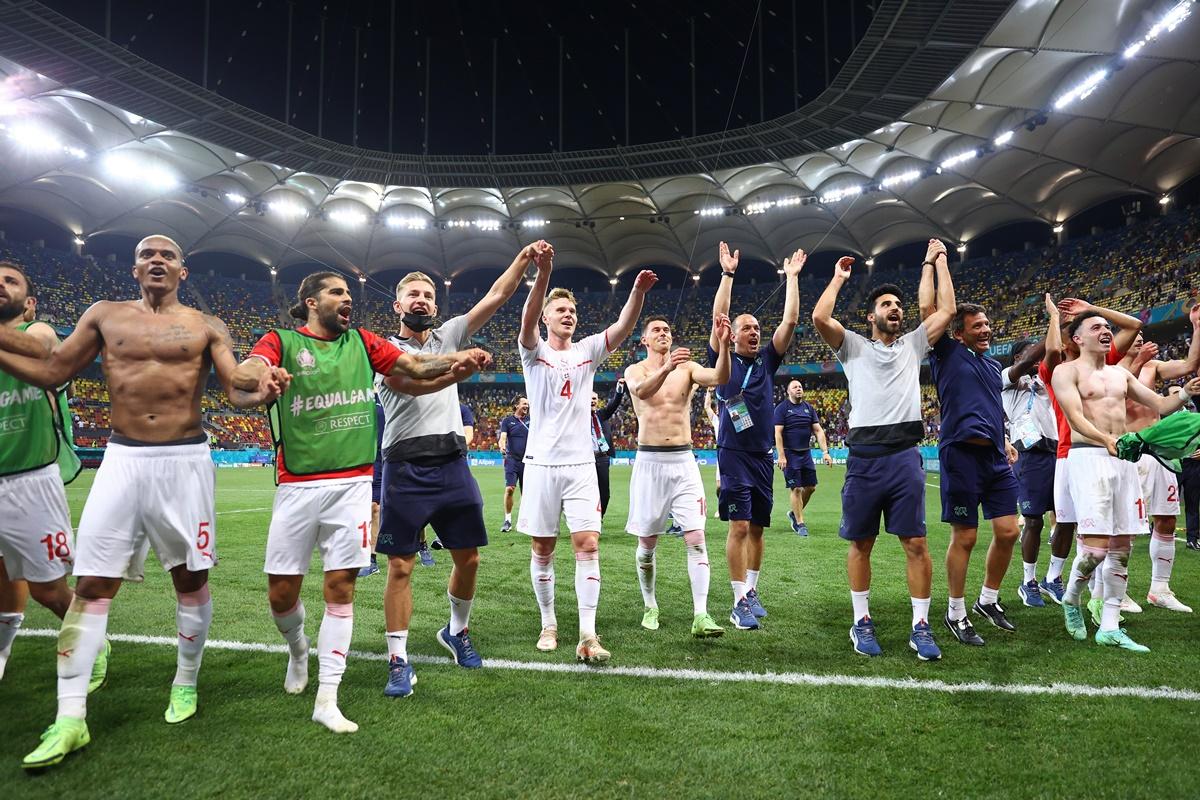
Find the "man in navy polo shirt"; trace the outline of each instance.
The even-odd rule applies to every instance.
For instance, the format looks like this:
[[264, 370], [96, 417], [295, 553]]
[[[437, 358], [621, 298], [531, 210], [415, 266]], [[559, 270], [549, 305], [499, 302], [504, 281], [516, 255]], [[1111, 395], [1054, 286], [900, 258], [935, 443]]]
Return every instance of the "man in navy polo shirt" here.
[[[961, 643], [978, 647], [985, 644], [968, 619], [965, 601], [966, 572], [978, 532], [980, 504], [985, 518], [992, 521], [993, 537], [988, 549], [983, 586], [972, 610], [1003, 631], [1015, 631], [997, 597], [1018, 536], [1017, 516], [1018, 484], [1011, 467], [1018, 457], [1005, 433], [1000, 363], [986, 355], [991, 343], [990, 323], [983, 306], [967, 303], [957, 306], [949, 337], [943, 336], [933, 345], [929, 360], [940, 404], [941, 420], [939, 448], [942, 521], [951, 524], [951, 538], [946, 557], [949, 608], [943, 622]], [[920, 302], [923, 317], [932, 314], [932, 287], [923, 287]]]
[[799, 380], [793, 380], [788, 383], [785, 399], [776, 406], [774, 413], [776, 461], [783, 473], [790, 497], [789, 521], [794, 532], [803, 537], [808, 536], [808, 529], [802, 513], [818, 484], [811, 449], [811, 439], [815, 435], [821, 450], [823, 464], [832, 465], [825, 433], [819, 422], [817, 411], [804, 399], [804, 389]]
[[[729, 382], [715, 390], [720, 403], [717, 445], [721, 484], [718, 496], [720, 518], [729, 522], [726, 555], [734, 598], [730, 621], [739, 630], [756, 629], [767, 614], [759, 599], [756, 587], [763, 557], [763, 529], [769, 526], [773, 497], [773, 377], [793, 339], [799, 313], [799, 276], [807, 256], [800, 249], [782, 263], [785, 276], [785, 299], [783, 317], [769, 342], [760, 346], [761, 326], [753, 314], [741, 314], [733, 320], [733, 350]], [[741, 251], [730, 252], [726, 243], [720, 242], [719, 256], [722, 276], [713, 304], [713, 316], [728, 315], [733, 281]], [[719, 342], [710, 337], [707, 365], [715, 367]]]
[[849, 277], [853, 258], [846, 255], [837, 262], [831, 282], [815, 306], [812, 319], [823, 340], [832, 347], [847, 376], [850, 405], [847, 468], [842, 493], [842, 521], [839, 535], [850, 543], [847, 566], [855, 622], [849, 633], [855, 652], [868, 656], [881, 655], [868, 605], [871, 576], [870, 558], [883, 516], [886, 530], [899, 538], [907, 558], [907, 577], [912, 606], [912, 631], [909, 644], [921, 660], [935, 660], [941, 657], [928, 623], [932, 567], [925, 536], [925, 476], [918, 444], [924, 436], [919, 380], [920, 362], [931, 344], [940, 340], [955, 312], [955, 299], [943, 242], [930, 240], [921, 277], [921, 297], [933, 286], [935, 268], [937, 275], [936, 307], [915, 330], [901, 336], [903, 310], [899, 287], [888, 284], [878, 286], [866, 297], [871, 340], [845, 328], [833, 316], [838, 293]]
[[517, 398], [513, 413], [502, 420], [500, 424], [498, 445], [504, 456], [505, 491], [504, 498], [505, 518], [500, 532], [508, 533], [512, 531], [512, 514], [514, 493], [519, 484], [523, 491], [524, 458], [529, 432], [529, 400], [522, 396]]

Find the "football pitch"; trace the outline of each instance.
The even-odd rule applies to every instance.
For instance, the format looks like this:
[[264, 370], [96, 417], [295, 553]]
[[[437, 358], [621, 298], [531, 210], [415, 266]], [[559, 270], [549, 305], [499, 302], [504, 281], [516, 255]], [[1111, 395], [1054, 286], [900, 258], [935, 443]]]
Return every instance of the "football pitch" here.
[[[310, 721], [317, 671], [314, 653], [309, 690], [297, 698], [281, 691], [286, 658], [268, 610], [262, 560], [274, 484], [268, 469], [219, 470], [217, 486], [219, 566], [210, 574], [215, 616], [200, 678], [199, 715], [179, 727], [162, 721], [175, 661], [174, 595], [168, 578], [150, 558], [144, 585], [126, 585], [113, 603], [109, 629], [114, 638], [108, 684], [88, 702], [92, 744], [46, 774], [24, 776], [18, 764], [55, 714], [54, 616], [32, 602], [0, 688], [0, 797], [22, 797], [377, 797], [956, 797], [1195, 797], [1200, 776], [1190, 745], [1200, 722], [1200, 617], [1150, 608], [1126, 621], [1131, 634], [1153, 651], [1142, 656], [1070, 640], [1059, 607], [1023, 608], [1018, 598], [1019, 550], [1001, 595], [1018, 632], [1008, 635], [975, 619], [986, 648], [960, 646], [944, 627], [946, 525], [940, 523], [935, 474], [926, 492], [934, 570], [932, 622], [944, 660], [921, 664], [907, 646], [910, 608], [900, 545], [884, 534], [875, 550], [871, 605], [884, 655], [871, 660], [852, 653], [844, 542], [837, 537], [842, 469], [819, 468], [820, 485], [807, 514], [812, 537], [799, 539], [786, 526], [786, 499], [780, 475], [759, 589], [769, 615], [759, 631], [736, 631], [728, 623], [730, 592], [724, 561], [724, 525], [709, 520], [710, 609], [727, 634], [711, 641], [690, 638], [691, 605], [682, 540], [662, 536], [657, 553], [661, 629], [645, 632], [634, 564], [635, 538], [624, 533], [629, 467], [612, 468], [613, 495], [601, 542], [602, 589], [597, 630], [614, 657], [609, 667], [574, 665], [575, 604], [571, 547], [560, 542], [556, 567], [560, 649], [546, 655], [533, 648], [540, 626], [529, 578], [529, 544], [524, 534], [501, 534], [503, 471], [476, 468], [485, 499], [492, 544], [484, 549], [470, 633], [486, 664], [473, 672], [452, 665], [434, 635], [447, 619], [448, 554], [414, 571], [414, 614], [408, 646], [420, 681], [410, 699], [387, 700], [381, 573], [358, 582], [353, 648], [339, 696], [343, 712], [360, 725], [359, 733], [339, 737]], [[1173, 586], [1184, 603], [1200, 603], [1200, 556], [1179, 544]], [[1129, 595], [1144, 602], [1150, 570], [1145, 537], [1135, 545]], [[313, 644], [323, 608], [317, 557], [303, 595]], [[968, 605], [978, 594], [988, 532], [984, 529], [968, 581]], [[87, 472], [67, 489], [76, 521], [94, 474]], [[1050, 555], [1045, 533], [1039, 578]], [[704, 470], [712, 504], [712, 468]]]

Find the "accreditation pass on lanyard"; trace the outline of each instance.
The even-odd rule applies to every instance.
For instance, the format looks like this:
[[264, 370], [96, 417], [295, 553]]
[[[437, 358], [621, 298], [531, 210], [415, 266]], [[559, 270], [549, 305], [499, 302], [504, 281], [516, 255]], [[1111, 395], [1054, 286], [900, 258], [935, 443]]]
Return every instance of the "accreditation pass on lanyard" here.
[[735, 432], [740, 433], [751, 428], [754, 424], [744, 398], [744, 391], [747, 386], [755, 366], [759, 364], [759, 359], [756, 359], [747, 370], [741, 385], [741, 389], [738, 394], [724, 401]]
[[1031, 449], [1041, 441], [1042, 437], [1031, 415], [1031, 410], [1033, 405], [1035, 386], [1031, 386], [1024, 414], [1014, 427], [1014, 438], [1021, 443], [1024, 449]]

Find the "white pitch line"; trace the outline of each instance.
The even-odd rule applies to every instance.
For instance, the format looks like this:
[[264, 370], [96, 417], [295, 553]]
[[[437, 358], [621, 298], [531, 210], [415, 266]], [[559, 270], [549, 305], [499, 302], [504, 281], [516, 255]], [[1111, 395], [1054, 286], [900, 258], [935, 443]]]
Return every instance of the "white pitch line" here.
[[[929, 679], [869, 677], [836, 674], [732, 672], [628, 666], [591, 667], [582, 664], [530, 662], [507, 659], [484, 659], [484, 667], [513, 671], [733, 683], [754, 683], [798, 686], [912, 690], [956, 694], [990, 693], [1029, 696], [1059, 696], [1144, 699], [1200, 702], [1200, 691], [1169, 687], [1117, 686], [1098, 686], [1068, 683], [1034, 684], [999, 684], [983, 681], [956, 683]], [[208, 640], [206, 649], [281, 654], [288, 653], [287, 645], [223, 640]], [[114, 642], [175, 647], [178, 640], [170, 637], [129, 634], [109, 634], [108, 638]], [[410, 663], [452, 666], [452, 660], [445, 657], [414, 655], [410, 657]], [[59, 631], [51, 629], [21, 629], [17, 635], [47, 638], [56, 638]], [[353, 650], [348, 655], [363, 660], [387, 662], [388, 654]]]
[[262, 507], [260, 508], [255, 508], [231, 510], [217, 512], [217, 516], [232, 514], [236, 514], [257, 512], [268, 511], [272, 510], [271, 507]]

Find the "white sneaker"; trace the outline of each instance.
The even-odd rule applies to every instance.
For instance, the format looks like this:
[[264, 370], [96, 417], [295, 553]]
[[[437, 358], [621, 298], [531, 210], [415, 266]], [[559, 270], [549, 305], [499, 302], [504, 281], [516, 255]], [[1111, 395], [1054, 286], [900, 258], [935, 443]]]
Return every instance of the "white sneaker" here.
[[585, 663], [594, 664], [605, 663], [609, 661], [611, 657], [611, 653], [601, 646], [596, 636], [592, 635], [581, 640], [577, 646], [576, 655], [577, 660]]
[[1192, 613], [1193, 609], [1178, 600], [1172, 590], [1168, 589], [1157, 591], [1151, 590], [1147, 596], [1147, 601], [1150, 605], [1161, 608], [1174, 611], [1188, 613]]
[[1126, 594], [1121, 601], [1121, 611], [1127, 613], [1142, 613], [1142, 608]]
[[557, 628], [553, 626], [548, 626], [543, 628], [539, 636], [536, 646], [539, 651], [548, 652], [557, 649], [558, 643], [558, 637]]
[[318, 700], [315, 705], [312, 717], [313, 721], [322, 724], [334, 733], [352, 733], [358, 730], [357, 724], [345, 718], [335, 701], [325, 700]]

